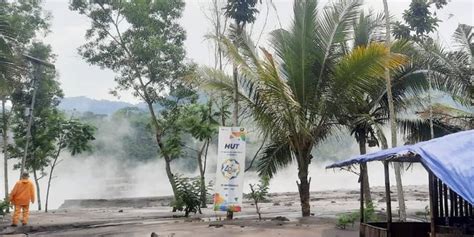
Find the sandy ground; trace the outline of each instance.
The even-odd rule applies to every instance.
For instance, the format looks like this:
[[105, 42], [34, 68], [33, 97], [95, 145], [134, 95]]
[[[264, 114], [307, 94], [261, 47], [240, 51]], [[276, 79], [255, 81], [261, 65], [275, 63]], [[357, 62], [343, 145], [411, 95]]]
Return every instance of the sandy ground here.
[[[5, 216], [1, 222], [0, 235], [5, 236], [136, 236], [151, 236], [152, 232], [162, 237], [170, 237], [199, 236], [206, 237], [237, 236], [246, 237], [269, 236], [281, 236], [302, 237], [306, 236], [319, 237], [347, 237], [358, 236], [357, 224], [345, 230], [340, 230], [335, 227], [336, 219], [339, 214], [357, 211], [359, 206], [358, 191], [354, 190], [336, 190], [332, 191], [316, 192], [311, 194], [312, 217], [300, 218], [300, 207], [297, 193], [285, 193], [271, 194], [268, 202], [262, 204], [262, 211], [264, 220], [259, 221], [256, 215], [254, 206], [249, 202], [244, 203], [243, 212], [235, 214], [235, 219], [231, 221], [223, 221], [225, 213], [215, 212], [208, 208], [203, 210], [203, 214], [198, 214], [188, 218], [180, 217], [181, 213], [172, 213], [166, 205], [166, 199], [160, 198], [161, 205], [150, 207], [146, 206], [136, 207], [138, 201], [134, 200], [134, 204], [124, 208], [128, 204], [123, 200], [100, 200], [101, 205], [94, 207], [91, 203], [100, 203], [88, 200], [89, 206], [77, 206], [66, 209], [55, 210], [48, 213], [32, 211], [29, 226], [15, 228], [9, 227], [10, 215]], [[415, 212], [423, 212], [427, 202], [427, 191], [425, 186], [407, 186], [406, 191], [406, 198], [409, 215], [418, 220], [423, 220], [423, 216], [415, 215]], [[385, 208], [385, 201], [382, 187], [374, 187], [373, 196], [378, 211], [382, 214]], [[392, 202], [392, 210], [397, 211], [397, 203], [393, 197]], [[278, 216], [288, 217], [288, 221], [274, 220]]]

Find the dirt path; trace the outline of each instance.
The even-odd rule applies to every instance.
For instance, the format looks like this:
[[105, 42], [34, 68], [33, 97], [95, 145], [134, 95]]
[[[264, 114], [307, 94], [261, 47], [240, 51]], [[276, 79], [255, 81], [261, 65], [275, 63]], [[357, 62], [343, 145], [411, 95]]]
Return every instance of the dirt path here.
[[140, 222], [112, 223], [85, 228], [77, 228], [53, 231], [54, 230], [35, 233], [31, 233], [27, 236], [128, 236], [150, 236], [153, 232], [162, 237], [217, 237], [228, 236], [251, 237], [271, 236], [314, 237], [354, 237], [358, 236], [358, 232], [354, 230], [338, 230], [334, 228], [334, 224], [327, 220], [323, 220], [316, 218], [309, 220], [305, 220], [304, 224], [298, 221], [286, 222], [273, 221], [239, 220], [228, 222], [211, 223], [207, 222], [190, 222], [178, 221], [168, 222], [147, 220]]
[[[336, 219], [338, 214], [357, 211], [359, 207], [358, 192], [354, 190], [336, 190], [312, 193], [311, 208], [314, 216], [307, 218], [300, 218], [301, 213], [297, 193], [280, 193], [270, 195], [269, 202], [261, 204], [261, 210], [266, 220], [258, 222], [254, 207], [249, 201], [244, 203], [243, 212], [235, 214], [235, 220], [229, 222], [220, 220], [224, 219], [225, 213], [204, 209], [202, 214], [195, 215], [191, 218], [183, 218], [175, 215], [182, 215], [182, 213], [171, 213], [169, 207], [159, 201], [164, 199], [148, 198], [105, 200], [76, 200], [70, 203], [70, 209], [63, 209], [55, 210], [49, 213], [39, 212], [31, 212], [30, 226], [15, 228], [9, 227], [10, 221], [10, 216], [6, 216], [0, 223], [0, 236], [21, 234], [16, 236], [82, 236], [150, 236], [153, 232], [162, 237], [206, 237], [239, 236], [244, 237], [277, 236], [302, 237], [308, 236], [315, 237], [354, 237], [359, 235], [357, 229], [339, 230], [335, 228]], [[406, 188], [407, 205], [412, 217], [416, 217], [414, 213], [423, 211], [427, 201], [425, 187], [410, 187]], [[376, 208], [380, 213], [384, 213], [383, 188], [374, 187], [373, 196], [376, 203]], [[288, 217], [288, 221], [276, 221], [271, 219], [278, 216]], [[397, 202], [392, 199], [392, 209], [396, 210]]]

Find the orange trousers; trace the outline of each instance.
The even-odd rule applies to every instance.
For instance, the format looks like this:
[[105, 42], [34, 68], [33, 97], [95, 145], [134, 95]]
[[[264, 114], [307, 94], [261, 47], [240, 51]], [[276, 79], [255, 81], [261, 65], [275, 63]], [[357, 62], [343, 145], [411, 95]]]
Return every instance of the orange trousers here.
[[20, 217], [20, 213], [22, 210], [23, 216], [22, 223], [25, 224], [29, 223], [28, 222], [29, 214], [29, 205], [15, 205], [14, 216], [13, 214], [12, 224], [13, 224], [17, 225], [19, 221]]

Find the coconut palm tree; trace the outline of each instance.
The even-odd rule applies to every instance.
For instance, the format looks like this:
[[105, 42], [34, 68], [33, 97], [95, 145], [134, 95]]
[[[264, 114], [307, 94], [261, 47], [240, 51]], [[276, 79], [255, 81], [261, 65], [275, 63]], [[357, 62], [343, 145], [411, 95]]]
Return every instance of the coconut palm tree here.
[[[338, 123], [337, 118], [344, 112], [341, 105], [354, 96], [360, 95], [379, 83], [385, 67], [394, 69], [404, 63], [405, 58], [397, 54], [390, 54], [385, 45], [374, 43], [348, 51], [346, 45], [351, 39], [352, 24], [359, 14], [360, 2], [355, 0], [339, 1], [326, 6], [318, 13], [316, 0], [296, 0], [294, 4], [294, 14], [293, 23], [288, 30], [282, 29], [274, 31], [271, 35], [271, 47], [273, 54], [263, 48], [261, 58], [247, 36], [243, 36], [238, 52], [229, 39], [222, 41], [229, 57], [237, 64], [242, 75], [239, 79], [239, 95], [244, 106], [248, 107], [262, 132], [270, 136], [257, 165], [260, 175], [272, 177], [279, 169], [293, 162], [297, 163], [299, 183], [297, 182], [303, 216], [310, 216], [309, 193], [310, 188], [309, 167], [312, 158], [311, 151], [332, 132]], [[231, 96], [234, 89], [232, 79], [223, 72], [206, 68], [201, 71], [203, 83], [213, 89], [218, 88]]]

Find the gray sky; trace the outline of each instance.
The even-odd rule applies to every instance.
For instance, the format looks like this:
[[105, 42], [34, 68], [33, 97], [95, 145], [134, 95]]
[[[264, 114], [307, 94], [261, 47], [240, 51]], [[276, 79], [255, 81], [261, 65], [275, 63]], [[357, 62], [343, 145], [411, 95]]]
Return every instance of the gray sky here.
[[[139, 101], [128, 92], [120, 92], [120, 99], [107, 93], [115, 85], [113, 72], [89, 65], [77, 54], [77, 48], [85, 42], [84, 35], [89, 26], [87, 18], [69, 10], [67, 0], [46, 0], [45, 9], [51, 12], [53, 16], [51, 29], [51, 33], [46, 37], [46, 42], [52, 45], [54, 53], [58, 55], [56, 65], [60, 75], [60, 80], [66, 97], [79, 96], [85, 96], [96, 99], [120, 100], [135, 103]], [[210, 1], [202, 0], [186, 0], [186, 6], [181, 24], [187, 32], [187, 39], [185, 43], [188, 58], [199, 64], [212, 64], [213, 57], [211, 45], [203, 37], [210, 31], [211, 26], [205, 15], [206, 10], [210, 6]], [[449, 46], [452, 34], [459, 23], [474, 25], [473, 15], [474, 11], [474, 0], [451, 0], [447, 6], [437, 13], [442, 22], [439, 28], [439, 38], [445, 45]], [[293, 0], [273, 0], [276, 6], [278, 15], [284, 27], [288, 25], [292, 17], [292, 8]], [[408, 8], [410, 0], [388, 0], [389, 8], [392, 15], [399, 20], [404, 9]], [[266, 1], [260, 6], [261, 12], [253, 29], [254, 37], [258, 39], [258, 35], [262, 30], [267, 8]], [[276, 12], [270, 7], [267, 24], [264, 30], [264, 37], [269, 32], [278, 27]], [[364, 8], [383, 11], [382, 0], [365, 0]], [[325, 4], [328, 0], [321, 0], [319, 6]], [[262, 38], [262, 44], [266, 39]], [[455, 16], [449, 17], [450, 13]]]

